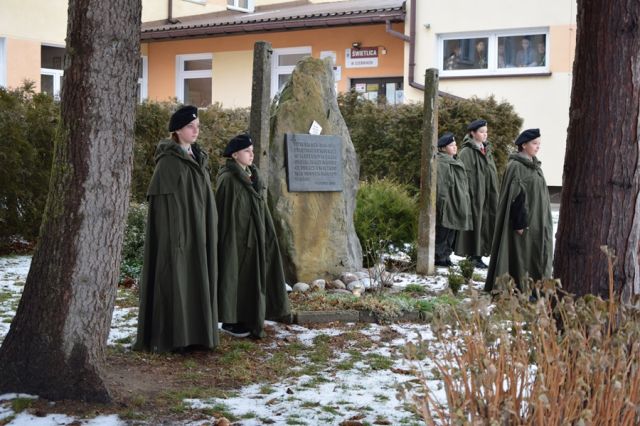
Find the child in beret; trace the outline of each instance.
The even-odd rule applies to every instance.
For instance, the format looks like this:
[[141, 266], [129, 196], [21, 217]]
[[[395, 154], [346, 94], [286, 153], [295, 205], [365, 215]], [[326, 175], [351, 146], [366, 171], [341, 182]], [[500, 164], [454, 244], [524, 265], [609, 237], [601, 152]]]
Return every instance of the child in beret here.
[[458, 158], [464, 163], [467, 174], [473, 225], [472, 230], [459, 232], [456, 241], [455, 253], [460, 256], [465, 256], [474, 263], [475, 268], [486, 269], [487, 265], [483, 261], [482, 257], [490, 254], [495, 222], [498, 195], [497, 176], [497, 171], [490, 145], [487, 140], [488, 132], [487, 120], [478, 119], [471, 122], [467, 127], [468, 133], [465, 137]]
[[264, 319], [278, 319], [289, 315], [289, 305], [281, 256], [275, 230], [267, 204], [266, 186], [253, 162], [254, 156], [251, 137], [245, 133], [231, 139], [224, 150], [223, 156], [228, 158], [225, 164], [220, 170], [217, 177], [216, 198], [219, 218], [219, 257], [220, 273], [218, 291], [219, 319], [222, 323], [221, 331], [236, 337], [246, 337], [261, 338], [265, 336], [264, 327]]
[[541, 142], [539, 129], [527, 129], [520, 134], [515, 142], [519, 152], [510, 155], [501, 186], [495, 235], [493, 241], [490, 262], [484, 289], [489, 292], [494, 289], [496, 278], [504, 274], [509, 274], [514, 280], [520, 291], [524, 290], [523, 282], [527, 276], [535, 281], [552, 276], [553, 231], [549, 192], [537, 155]]
[[472, 220], [466, 171], [463, 163], [456, 158], [457, 146], [454, 135], [448, 131], [440, 137], [438, 141], [437, 163], [438, 167], [437, 176], [436, 219], [435, 252], [435, 265], [448, 267], [453, 265], [450, 258], [458, 229], [463, 231], [472, 229]]
[[149, 205], [145, 242], [143, 270], [140, 286], [140, 304], [137, 339], [133, 349], [155, 352], [177, 351], [181, 352], [195, 348], [213, 349], [218, 345], [217, 286], [217, 211], [210, 180], [207, 154], [195, 142], [199, 133], [198, 109], [193, 106], [182, 106], [170, 117], [169, 129], [172, 138], [159, 141], [155, 155], [156, 166], [147, 194]]

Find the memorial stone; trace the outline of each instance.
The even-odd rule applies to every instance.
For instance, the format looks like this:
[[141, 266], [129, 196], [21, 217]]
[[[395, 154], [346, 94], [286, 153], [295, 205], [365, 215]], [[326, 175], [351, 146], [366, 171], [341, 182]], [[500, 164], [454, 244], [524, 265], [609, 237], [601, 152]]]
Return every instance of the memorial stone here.
[[[287, 279], [291, 281], [310, 281], [319, 277], [334, 277], [347, 270], [356, 270], [362, 267], [362, 249], [356, 234], [353, 219], [359, 175], [359, 166], [354, 147], [337, 103], [331, 61], [312, 58], [306, 58], [299, 62], [277, 98], [271, 124], [271, 137], [269, 187], [269, 200], [282, 252]], [[311, 188], [308, 181], [296, 180], [287, 175], [287, 140], [291, 141], [292, 135], [294, 140], [315, 141], [318, 152], [324, 152], [324, 157], [313, 156], [314, 160], [305, 166], [313, 166], [327, 167], [328, 174], [321, 179], [316, 175]], [[321, 129], [321, 138], [315, 139], [309, 132], [314, 120]], [[330, 173], [341, 174], [338, 178]], [[302, 189], [295, 187], [302, 183]]]

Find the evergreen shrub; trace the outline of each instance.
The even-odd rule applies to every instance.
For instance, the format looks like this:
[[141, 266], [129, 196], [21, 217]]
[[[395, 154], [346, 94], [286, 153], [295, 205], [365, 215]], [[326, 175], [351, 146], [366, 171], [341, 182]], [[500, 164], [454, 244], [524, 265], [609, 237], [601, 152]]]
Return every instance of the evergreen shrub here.
[[[365, 99], [354, 91], [338, 95], [338, 102], [360, 161], [360, 179], [365, 180], [376, 178], [389, 177], [404, 185], [413, 193], [417, 193], [420, 186], [420, 171], [423, 117], [423, 106], [422, 102], [397, 105], [389, 105], [383, 102], [378, 103]], [[489, 123], [489, 140], [492, 144], [500, 179], [505, 169], [509, 153], [515, 150], [513, 142], [520, 131], [522, 120], [515, 112], [512, 105], [506, 102], [498, 102], [492, 97], [485, 99], [474, 98], [466, 99], [447, 97], [439, 97], [439, 134], [449, 131], [455, 134], [459, 146], [465, 136], [468, 123], [478, 118], [485, 118]]]
[[32, 241], [37, 237], [47, 197], [55, 133], [59, 120], [59, 105], [48, 95], [35, 93], [33, 82], [25, 82], [21, 87], [9, 90], [0, 86], [0, 156], [2, 167], [0, 167], [0, 251], [5, 251], [21, 239]]
[[120, 280], [121, 282], [128, 278], [138, 281], [141, 273], [144, 255], [145, 230], [148, 208], [148, 203], [143, 203], [131, 202], [129, 207], [122, 251], [122, 257], [120, 269]]
[[416, 198], [408, 193], [405, 187], [390, 179], [374, 179], [370, 181], [362, 183], [357, 195], [357, 200], [354, 218], [356, 232], [363, 247], [363, 262], [368, 266], [376, 264], [384, 253], [402, 248], [407, 244], [414, 243], [417, 237], [417, 220], [418, 212]]

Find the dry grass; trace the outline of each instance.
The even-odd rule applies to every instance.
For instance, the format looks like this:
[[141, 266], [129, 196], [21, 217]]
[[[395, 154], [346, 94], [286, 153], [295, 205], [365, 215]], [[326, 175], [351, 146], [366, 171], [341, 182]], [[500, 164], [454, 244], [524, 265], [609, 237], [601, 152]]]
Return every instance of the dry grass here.
[[475, 297], [470, 307], [434, 324], [435, 342], [427, 342], [411, 352], [411, 356], [426, 357], [436, 364], [436, 374], [444, 383], [446, 401], [438, 401], [435, 391], [428, 387], [427, 374], [421, 374], [422, 394], [412, 396], [415, 405], [428, 425], [470, 424], [475, 425], [640, 425], [640, 306], [619, 303], [612, 290], [608, 301], [592, 296], [576, 299], [558, 290], [556, 280], [536, 283], [537, 301], [530, 303], [528, 293], [520, 294], [510, 285], [498, 296], [489, 314], [488, 300]]

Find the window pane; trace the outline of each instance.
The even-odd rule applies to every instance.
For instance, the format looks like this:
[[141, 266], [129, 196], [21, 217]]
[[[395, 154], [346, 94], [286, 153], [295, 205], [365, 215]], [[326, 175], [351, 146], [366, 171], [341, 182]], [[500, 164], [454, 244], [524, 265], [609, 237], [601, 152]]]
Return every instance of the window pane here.
[[193, 79], [184, 79], [184, 103], [200, 107], [206, 107], [212, 104], [212, 78], [193, 78]]
[[468, 69], [488, 69], [487, 57], [488, 37], [481, 38], [458, 39], [448, 40], [444, 40], [443, 45], [443, 67], [445, 70]]
[[498, 37], [498, 68], [546, 66], [546, 35], [542, 34], [536, 35], [523, 35], [503, 37]]
[[52, 96], [54, 95], [54, 87], [53, 76], [51, 75], [46, 75], [42, 74], [41, 77], [41, 92], [49, 95]]
[[47, 46], [41, 46], [41, 68], [57, 69], [62, 70], [64, 66], [62, 65], [65, 52], [64, 48], [53, 47]]
[[288, 80], [290, 78], [291, 74], [279, 74], [278, 77], [278, 91], [282, 90], [282, 89], [284, 85]]
[[238, 3], [238, 7], [248, 9], [249, 7], [248, 0], [240, 0]]
[[278, 66], [296, 66], [297, 62], [311, 55], [308, 53], [298, 53], [296, 54], [282, 54], [278, 55]]
[[187, 71], [208, 70], [212, 70], [212, 59], [202, 59], [200, 60], [188, 60], [184, 61], [184, 70]]

